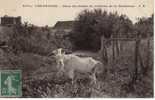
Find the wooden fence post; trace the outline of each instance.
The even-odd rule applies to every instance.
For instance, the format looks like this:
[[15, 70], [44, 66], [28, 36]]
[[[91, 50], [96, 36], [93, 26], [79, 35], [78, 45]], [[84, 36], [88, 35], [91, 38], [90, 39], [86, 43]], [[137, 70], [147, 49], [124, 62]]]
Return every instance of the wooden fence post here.
[[145, 75], [146, 74], [148, 70], [150, 65], [149, 60], [150, 62], [150, 38], [148, 33], [148, 35], [147, 39], [148, 37], [147, 42], [147, 55], [146, 59], [147, 57], [146, 64], [147, 65], [143, 66], [142, 72], [143, 70], [142, 74]]
[[113, 42], [116, 42], [112, 40], [112, 52], [113, 56], [112, 54], [113, 60], [114, 62], [115, 59], [115, 43]]
[[132, 75], [132, 80], [130, 84], [132, 85], [136, 82], [138, 75], [138, 64], [139, 60], [138, 62], [139, 55], [140, 53], [139, 52], [140, 38], [137, 37], [135, 45], [135, 56], [134, 54], [135, 58], [134, 61], [135, 59], [134, 66], [134, 71]]
[[102, 61], [104, 64], [105, 65], [107, 65], [108, 61], [108, 56], [106, 46], [106, 44], [108, 40], [106, 38], [105, 39], [103, 35], [101, 38], [101, 47], [100, 54]]
[[146, 73], [149, 68], [150, 64], [150, 62], [149, 64], [150, 58], [150, 37], [148, 35], [148, 38], [147, 43], [148, 41], [147, 46], [148, 49], [147, 54], [147, 66]]

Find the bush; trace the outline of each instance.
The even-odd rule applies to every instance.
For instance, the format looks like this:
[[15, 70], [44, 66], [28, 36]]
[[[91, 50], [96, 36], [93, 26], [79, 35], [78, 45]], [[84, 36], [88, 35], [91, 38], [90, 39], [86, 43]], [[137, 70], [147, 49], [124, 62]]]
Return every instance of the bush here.
[[[46, 55], [50, 52], [52, 52], [49, 50], [56, 48], [55, 44], [52, 42], [50, 42], [52, 37], [50, 35], [49, 37], [49, 35], [48, 31], [43, 31], [41, 28], [33, 26], [14, 26], [13, 31], [10, 35], [9, 33], [9, 38], [10, 38], [8, 42], [9, 47], [11, 48], [13, 52], [17, 54], [17, 53], [21, 52], [26, 53], [32, 53], [37, 54]], [[50, 37], [50, 39], [48, 38]]]

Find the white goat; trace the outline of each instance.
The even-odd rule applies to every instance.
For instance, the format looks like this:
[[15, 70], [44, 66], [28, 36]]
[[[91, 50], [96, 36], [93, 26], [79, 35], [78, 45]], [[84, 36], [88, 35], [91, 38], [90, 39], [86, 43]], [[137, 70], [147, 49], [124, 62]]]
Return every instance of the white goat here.
[[62, 71], [64, 71], [64, 60], [63, 62], [64, 58], [64, 53], [62, 52], [62, 48], [55, 50], [52, 52], [55, 56], [57, 67], [58, 70], [59, 68], [59, 72]]
[[59, 72], [63, 72], [68, 75], [69, 78], [72, 79], [72, 84], [73, 82], [75, 72], [84, 73], [91, 73], [90, 78], [91, 76], [91, 78], [94, 82], [96, 85], [96, 73], [101, 72], [101, 69], [98, 67], [103, 67], [101, 62], [96, 60], [91, 57], [80, 57], [73, 54], [68, 54], [62, 53], [62, 49], [60, 48], [61, 49], [54, 50], [53, 53], [55, 56], [57, 64], [57, 69], [58, 67]]

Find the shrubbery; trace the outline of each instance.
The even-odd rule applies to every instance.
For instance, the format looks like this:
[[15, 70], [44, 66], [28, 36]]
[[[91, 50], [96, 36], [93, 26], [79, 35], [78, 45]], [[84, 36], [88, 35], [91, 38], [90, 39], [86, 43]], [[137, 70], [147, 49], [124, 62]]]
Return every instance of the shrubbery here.
[[70, 38], [73, 43], [76, 47], [76, 49], [94, 50], [95, 51], [100, 49], [100, 39], [102, 35], [106, 38], [110, 38], [112, 34], [119, 34], [121, 33], [126, 34], [133, 31], [133, 29], [132, 31], [133, 25], [130, 19], [125, 15], [118, 15], [116, 11], [116, 13], [109, 13], [105, 11], [103, 11], [99, 9], [94, 9], [96, 10], [85, 10], [80, 13], [76, 19], [73, 29], [72, 34], [71, 32]]

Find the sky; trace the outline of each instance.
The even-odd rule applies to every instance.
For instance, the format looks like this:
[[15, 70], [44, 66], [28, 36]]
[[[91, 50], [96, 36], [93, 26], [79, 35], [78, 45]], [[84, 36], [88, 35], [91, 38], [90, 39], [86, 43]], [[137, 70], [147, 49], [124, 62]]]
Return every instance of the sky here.
[[[152, 15], [153, 13], [153, 0], [0, 0], [0, 15], [1, 17], [5, 15], [12, 16], [22, 16], [22, 20], [23, 22], [27, 21], [35, 25], [42, 26], [49, 25], [47, 26], [52, 26], [58, 21], [65, 21], [74, 20], [76, 17], [82, 10], [87, 9], [94, 9], [94, 7], [61, 7], [64, 5], [93, 5], [91, 6], [100, 5], [108, 6], [111, 5], [131, 5], [136, 7], [101, 7], [102, 10], [105, 10], [109, 12], [113, 12], [117, 11], [120, 14], [125, 14], [134, 22], [136, 22], [136, 18], [141, 17], [148, 17]], [[57, 7], [35, 7], [35, 5], [57, 5]], [[23, 7], [23, 5], [28, 6], [32, 6], [30, 7]]]

